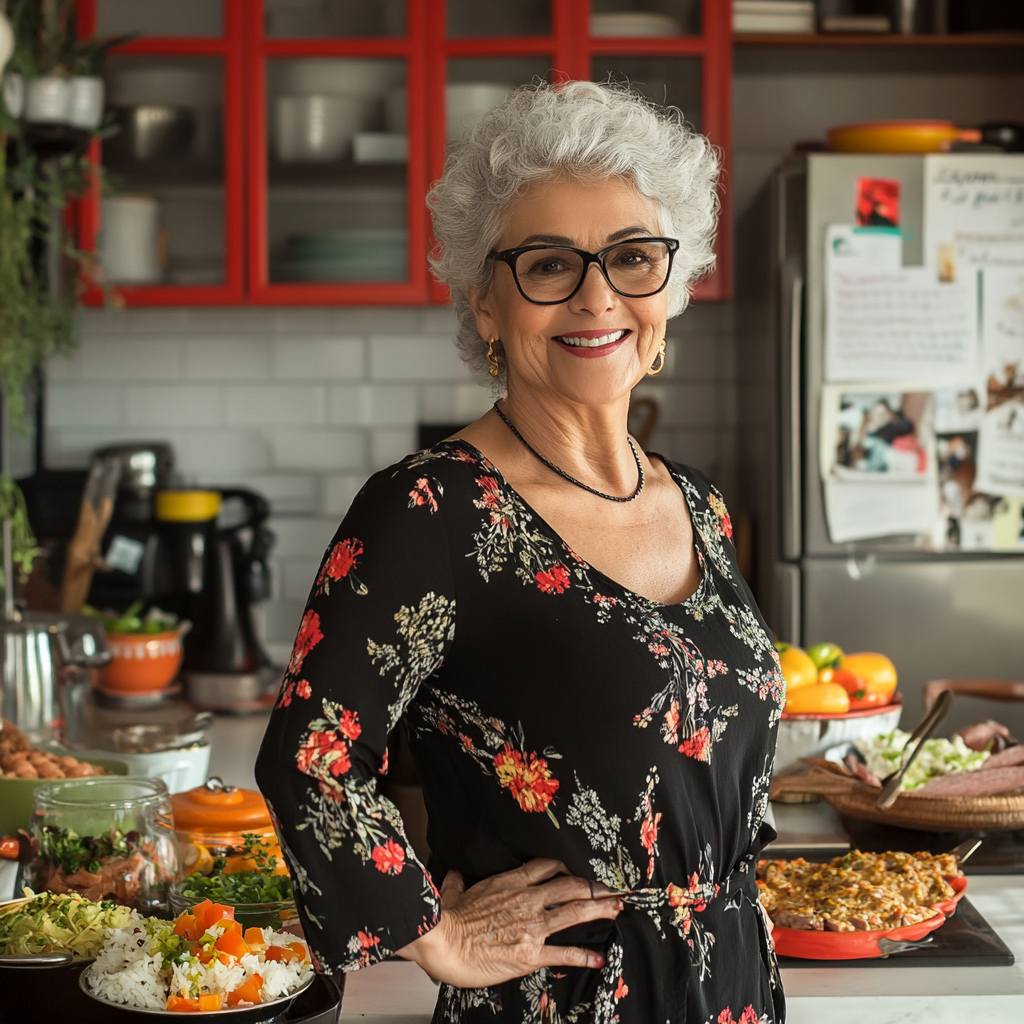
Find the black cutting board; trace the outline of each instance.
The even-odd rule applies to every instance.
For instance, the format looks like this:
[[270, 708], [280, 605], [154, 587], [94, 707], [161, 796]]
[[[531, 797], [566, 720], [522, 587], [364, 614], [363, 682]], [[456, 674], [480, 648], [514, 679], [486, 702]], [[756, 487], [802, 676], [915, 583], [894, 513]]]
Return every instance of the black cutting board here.
[[892, 954], [887, 957], [844, 960], [816, 960], [779, 956], [779, 967], [786, 968], [878, 967], [955, 967], [1010, 966], [1014, 964], [1014, 954], [966, 897], [959, 902], [957, 912], [932, 934], [930, 942], [921, 947]]

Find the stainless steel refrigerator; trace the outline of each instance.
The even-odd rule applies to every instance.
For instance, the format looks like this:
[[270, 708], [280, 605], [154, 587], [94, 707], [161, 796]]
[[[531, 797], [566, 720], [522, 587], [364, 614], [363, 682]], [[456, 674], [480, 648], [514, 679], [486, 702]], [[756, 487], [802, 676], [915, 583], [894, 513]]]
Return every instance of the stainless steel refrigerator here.
[[[928, 680], [950, 678], [1024, 678], [1024, 558], [1021, 554], [931, 553], [922, 537], [907, 536], [834, 544], [828, 535], [819, 465], [819, 410], [823, 379], [824, 333], [824, 250], [827, 225], [851, 223], [859, 177], [899, 179], [905, 266], [922, 264], [923, 158], [910, 156], [811, 154], [789, 159], [774, 174], [737, 225], [737, 357], [741, 418], [739, 434], [740, 506], [750, 512], [755, 525], [755, 593], [776, 636], [805, 644], [829, 640], [849, 651], [881, 651], [896, 662], [905, 708], [901, 725], [910, 727], [922, 716], [921, 689]], [[984, 716], [1004, 721], [1024, 740], [1024, 704], [1001, 704], [958, 696], [944, 732]]]

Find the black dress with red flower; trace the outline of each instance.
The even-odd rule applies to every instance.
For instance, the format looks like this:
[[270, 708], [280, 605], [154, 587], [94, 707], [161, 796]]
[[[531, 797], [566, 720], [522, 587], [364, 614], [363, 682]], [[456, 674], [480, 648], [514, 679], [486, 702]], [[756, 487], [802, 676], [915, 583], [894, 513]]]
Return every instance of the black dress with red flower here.
[[[290, 868], [307, 939], [324, 971], [351, 970], [380, 961], [434, 926], [439, 912], [438, 887], [448, 869], [460, 870], [469, 885], [537, 857], [557, 858], [579, 877], [598, 880], [622, 894], [626, 907], [617, 919], [566, 930], [548, 941], [604, 951], [604, 969], [546, 969], [489, 989], [441, 987], [433, 1021], [463, 1024], [662, 1024], [781, 1024], [785, 1005], [757, 899], [752, 867], [771, 830], [763, 825], [784, 686], [771, 639], [736, 566], [729, 516], [719, 493], [696, 471], [666, 463], [690, 508], [702, 580], [689, 600], [669, 606], [640, 597], [580, 559], [473, 446], [449, 440], [372, 477], [354, 501], [313, 584], [285, 681], [257, 762], [257, 779], [269, 802]], [[426, 867], [415, 857], [395, 807], [379, 791], [389, 733], [404, 721], [423, 785], [431, 853]]]

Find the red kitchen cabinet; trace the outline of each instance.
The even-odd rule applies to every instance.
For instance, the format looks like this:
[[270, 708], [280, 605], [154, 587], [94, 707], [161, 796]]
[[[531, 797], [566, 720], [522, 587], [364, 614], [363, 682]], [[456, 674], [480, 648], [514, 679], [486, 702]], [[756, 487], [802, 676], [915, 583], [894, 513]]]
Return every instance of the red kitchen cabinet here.
[[[730, 0], [644, 0], [645, 11], [616, 12], [626, 1], [592, 0], [534, 0], [485, 4], [474, 0], [265, 0], [178, 0], [170, 13], [164, 0], [78, 0], [82, 34], [140, 31], [140, 38], [113, 53], [107, 78], [124, 131], [105, 145], [103, 160], [122, 190], [156, 199], [161, 221], [161, 280], [118, 285], [128, 305], [350, 305], [443, 303], [447, 297], [428, 272], [429, 220], [422, 200], [429, 183], [441, 173], [447, 144], [509, 87], [537, 77], [548, 79], [626, 77], [657, 101], [675, 103], [719, 148], [728, 174], [731, 73]], [[724, 191], [718, 270], [698, 288], [700, 298], [728, 298], [730, 274], [728, 193]], [[81, 241], [92, 249], [102, 225], [98, 196], [81, 209]], [[124, 205], [107, 201], [106, 217], [113, 226]]]

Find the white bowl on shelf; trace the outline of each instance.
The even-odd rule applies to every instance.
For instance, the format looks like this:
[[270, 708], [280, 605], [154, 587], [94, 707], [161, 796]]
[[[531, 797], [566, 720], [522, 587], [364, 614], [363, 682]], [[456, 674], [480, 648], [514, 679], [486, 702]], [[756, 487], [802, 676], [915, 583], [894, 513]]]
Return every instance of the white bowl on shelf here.
[[405, 163], [408, 159], [408, 141], [406, 133], [380, 132], [357, 132], [353, 138], [353, 159], [355, 163]]
[[453, 83], [446, 86], [446, 135], [449, 142], [458, 140], [485, 114], [505, 100], [512, 87], [506, 83], [483, 82]]
[[596, 37], [662, 37], [681, 34], [680, 22], [671, 16], [650, 12], [615, 12], [613, 13], [594, 13], [591, 17], [591, 36]]
[[312, 58], [275, 61], [271, 63], [269, 75], [272, 94], [291, 95], [336, 95], [359, 96], [380, 101], [389, 89], [402, 85], [406, 79], [404, 61], [381, 59], [353, 58], [330, 59]]
[[355, 134], [371, 124], [374, 112], [373, 100], [359, 96], [337, 95], [290, 95], [278, 97], [275, 110], [276, 115], [274, 145], [276, 156], [281, 162], [310, 161], [328, 161], [341, 158], [348, 152]]

